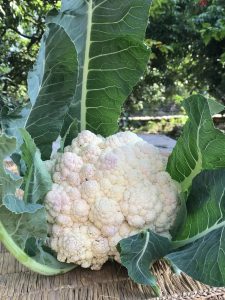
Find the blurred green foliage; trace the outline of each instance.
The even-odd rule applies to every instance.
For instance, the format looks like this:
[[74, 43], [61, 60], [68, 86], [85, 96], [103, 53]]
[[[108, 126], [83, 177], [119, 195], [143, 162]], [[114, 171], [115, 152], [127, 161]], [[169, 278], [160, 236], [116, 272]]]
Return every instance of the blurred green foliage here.
[[175, 117], [168, 119], [163, 119], [155, 121], [148, 121], [146, 124], [137, 126], [138, 125], [131, 121], [130, 128], [126, 128], [133, 131], [136, 133], [144, 133], [142, 132], [153, 134], [157, 134], [157, 133], [161, 134], [165, 134], [172, 137], [173, 138], [178, 138], [180, 135], [183, 127], [187, 120], [187, 116], [181, 116], [183, 117], [175, 118]]
[[[146, 33], [146, 43], [151, 49], [150, 57], [146, 72], [131, 94], [125, 105], [125, 116], [129, 114], [154, 114], [175, 113], [181, 110], [180, 105], [182, 99], [193, 93], [199, 93], [208, 94], [221, 101], [225, 101], [225, 0], [153, 0], [149, 14], [149, 23]], [[1, 37], [0, 46], [0, 106], [4, 104], [14, 107], [27, 102], [26, 83], [27, 73], [31, 68], [36, 57], [41, 37], [44, 31], [44, 19], [46, 14], [51, 8], [60, 6], [60, 1], [54, 0], [11, 0], [0, 0], [0, 33]]]
[[39, 44], [44, 30], [44, 18], [48, 11], [53, 7], [59, 7], [61, 1], [53, 0], [48, 1], [44, 0], [1, 0], [0, 3], [0, 66], [0, 104], [6, 103], [9, 106], [17, 106], [27, 101], [26, 84], [27, 73], [31, 69], [36, 57], [39, 48]]
[[147, 29], [146, 36], [146, 42], [150, 46], [151, 50], [150, 60], [145, 75], [136, 87], [127, 102], [125, 109], [128, 114], [155, 114], [159, 115], [167, 112], [172, 113], [180, 111], [180, 104], [183, 99], [193, 93], [201, 93], [215, 98], [220, 101], [225, 102], [225, 4], [224, 0], [154, 0], [150, 12], [150, 22]]

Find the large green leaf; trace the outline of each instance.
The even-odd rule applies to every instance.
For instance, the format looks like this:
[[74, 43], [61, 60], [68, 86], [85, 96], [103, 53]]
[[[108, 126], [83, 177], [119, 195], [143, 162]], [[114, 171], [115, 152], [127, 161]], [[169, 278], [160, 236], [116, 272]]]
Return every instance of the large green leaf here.
[[[59, 263], [55, 257], [49, 253], [45, 251], [45, 245], [47, 237], [47, 222], [45, 208], [41, 204], [29, 203], [15, 197], [16, 189], [20, 187], [23, 179], [13, 175], [10, 172], [6, 171], [3, 165], [3, 159], [8, 156], [16, 150], [16, 139], [2, 135], [0, 138], [0, 240], [13, 255], [23, 264], [32, 270], [47, 275], [52, 275], [66, 272], [75, 267], [74, 265], [64, 264]], [[49, 183], [44, 181], [41, 177], [45, 172], [43, 170], [38, 175], [39, 186], [35, 186], [39, 189], [38, 196], [42, 201]], [[23, 132], [23, 135], [26, 140], [26, 145], [22, 146], [28, 148], [23, 152], [28, 154], [32, 149], [36, 154], [37, 150], [34, 144], [29, 141], [29, 135]], [[30, 244], [30, 240], [36, 241], [35, 242], [36, 247], [33, 247], [34, 252], [31, 258], [27, 253], [26, 247]], [[26, 181], [25, 186], [29, 184], [29, 181], [34, 179], [26, 177]], [[32, 168], [33, 164], [27, 163], [28, 173], [30, 168]], [[34, 199], [27, 198], [31, 203]], [[37, 195], [35, 190], [33, 190], [34, 194]], [[24, 161], [29, 162], [29, 158]], [[32, 187], [35, 184], [30, 183]], [[41, 168], [45, 168], [43, 164]]]
[[26, 213], [36, 213], [38, 210], [43, 208], [43, 206], [39, 204], [33, 203], [27, 203], [23, 201], [14, 195], [8, 194], [2, 200], [3, 205], [10, 211], [17, 214]]
[[19, 107], [12, 111], [7, 107], [6, 106], [2, 108], [0, 119], [2, 131], [9, 136], [13, 136], [17, 138], [17, 148], [21, 145], [23, 140], [19, 131], [19, 128], [23, 128], [29, 115], [31, 109], [31, 105], [29, 102], [27, 105], [23, 107]]
[[224, 226], [219, 228], [212, 231], [195, 241], [179, 249], [179, 250], [168, 255], [168, 257], [177, 267], [190, 276], [195, 279], [203, 283], [213, 286], [225, 286], [225, 230]]
[[210, 110], [211, 116], [213, 116], [219, 113], [224, 110], [225, 106], [224, 108], [224, 105], [221, 104], [214, 100], [209, 98], [207, 101], [208, 101], [209, 108]]
[[178, 232], [173, 243], [174, 252], [169, 255], [168, 258], [183, 271], [194, 278], [209, 285], [220, 286], [225, 285], [225, 236], [224, 232], [225, 228], [225, 188], [224, 184], [225, 180], [225, 169], [219, 169], [221, 170], [206, 171], [202, 172], [194, 179], [190, 193], [187, 200], [187, 218], [185, 223], [183, 226]]
[[44, 200], [41, 198], [51, 189], [52, 183], [51, 177], [45, 167], [44, 163], [41, 159], [41, 155], [39, 150], [34, 143], [31, 137], [27, 131], [22, 128], [20, 131], [23, 138], [24, 142], [21, 147], [22, 158], [26, 165], [26, 170], [24, 176], [24, 201], [30, 203], [35, 203], [40, 200]]
[[[45, 240], [47, 236], [47, 225], [46, 220], [45, 209], [43, 208], [39, 210], [34, 213], [29, 213], [23, 212], [19, 214], [14, 213], [6, 208], [2, 206], [0, 212], [0, 219], [2, 224], [7, 232], [8, 235], [13, 239], [14, 243], [24, 250], [26, 243], [29, 238], [33, 237], [38, 240]], [[5, 243], [4, 239], [2, 242]]]
[[0, 135], [0, 165], [2, 165], [3, 161], [5, 158], [13, 153], [16, 147], [16, 138], [12, 137], [9, 137], [4, 134]]
[[29, 73], [28, 84], [29, 94], [32, 105], [29, 117], [26, 123], [26, 128], [31, 135], [41, 152], [43, 158], [48, 159], [52, 151], [52, 142], [56, 140], [60, 133], [63, 123], [65, 115], [67, 112], [74, 94], [77, 81], [78, 70], [77, 67], [77, 58], [75, 46], [63, 28], [55, 24], [49, 24], [48, 27], [49, 27], [42, 40], [38, 58], [33, 71]]
[[[18, 141], [22, 141], [17, 128], [25, 127], [41, 151], [42, 159], [49, 159], [52, 151], [52, 143], [61, 135], [65, 145], [69, 144], [79, 131], [89, 129], [94, 132], [106, 136], [115, 132], [119, 128], [117, 123], [121, 110], [121, 106], [142, 74], [144, 70], [149, 57], [149, 52], [143, 42], [148, 19], [148, 12], [151, 0], [127, 0], [123, 1], [117, 0], [86, 0], [69, 1], [63, 0], [60, 12], [52, 11], [47, 20], [48, 28], [42, 39], [39, 55], [33, 70], [28, 77], [28, 90], [31, 103], [31, 109], [28, 107], [8, 113], [5, 108], [3, 112], [5, 133], [17, 136]], [[17, 156], [16, 161], [20, 167]]]
[[79, 130], [88, 129], [96, 133], [106, 136], [111, 134], [118, 130], [118, 126], [117, 122], [121, 110], [121, 106], [142, 74], [149, 57], [149, 52], [143, 42], [147, 23], [150, 0], [92, 0], [86, 1], [82, 0], [72, 1], [67, 1], [63, 0], [61, 10], [58, 14], [55, 10], [48, 17], [47, 22], [51, 23], [55, 23], [62, 26], [75, 45], [77, 50], [78, 56], [79, 76], [76, 91], [67, 117], [65, 120], [63, 134], [67, 131], [70, 123], [77, 119], [79, 126]]
[[183, 132], [178, 141], [168, 161], [167, 170], [169, 172], [173, 179], [181, 183], [182, 188], [184, 192], [190, 188], [193, 178], [203, 170], [225, 167], [225, 135], [219, 130], [214, 127], [213, 121], [211, 115], [219, 111], [219, 106], [200, 95], [195, 95], [185, 100], [183, 105], [189, 118], [184, 127]]
[[192, 239], [196, 240], [198, 238], [204, 235], [210, 231], [215, 229], [215, 226], [221, 226], [225, 220], [225, 169], [221, 168], [223, 169], [205, 171], [201, 172], [193, 181], [191, 189], [186, 203], [187, 213], [186, 221], [184, 225], [178, 230], [174, 239], [177, 240], [182, 240], [178, 243], [184, 244], [186, 239], [190, 243]]
[[150, 271], [150, 268], [155, 261], [161, 258], [167, 254], [170, 250], [171, 243], [168, 239], [162, 236], [156, 234], [149, 230], [147, 230], [140, 233], [122, 240], [118, 243], [118, 249], [120, 253], [121, 263], [127, 268], [129, 276], [136, 282], [141, 284], [148, 285], [152, 286], [156, 293], [158, 289], [156, 279]]

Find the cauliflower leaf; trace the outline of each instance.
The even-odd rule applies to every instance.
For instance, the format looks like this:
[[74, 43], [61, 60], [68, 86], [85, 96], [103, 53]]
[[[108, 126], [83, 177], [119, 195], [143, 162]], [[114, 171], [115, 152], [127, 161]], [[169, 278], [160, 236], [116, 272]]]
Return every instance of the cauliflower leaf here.
[[67, 112], [71, 103], [76, 85], [78, 73], [77, 60], [77, 54], [75, 46], [66, 32], [61, 26], [54, 24], [48, 24], [48, 28], [43, 36], [37, 60], [32, 71], [28, 74], [28, 91], [32, 107], [28, 116], [25, 126], [27, 130], [31, 135], [39, 149], [41, 150], [42, 158], [49, 159], [52, 151], [52, 143], [56, 140], [59, 135]]
[[[105, 136], [115, 133], [118, 129], [118, 118], [121, 112], [122, 105], [143, 73], [149, 57], [149, 51], [143, 42], [148, 19], [148, 14], [151, 0], [125, 0], [103, 1], [85, 0], [69, 1], [63, 0], [60, 11], [53, 10], [49, 13], [46, 21], [48, 26], [60, 28], [65, 31], [71, 43], [75, 46], [77, 54], [77, 65], [73, 67], [73, 60], [69, 66], [63, 65], [60, 78], [55, 75], [50, 76], [48, 82], [44, 80], [49, 74], [49, 66], [43, 69], [43, 61], [54, 62], [54, 55], [44, 56], [45, 45], [42, 44], [37, 65], [28, 80], [29, 92], [32, 103], [36, 102], [27, 123], [27, 128], [46, 159], [48, 159], [50, 148], [46, 148], [57, 132], [63, 137], [67, 134], [66, 145], [70, 144], [72, 139], [82, 130], [88, 129], [95, 133]], [[47, 46], [55, 50], [68, 48], [65, 43], [57, 40]], [[69, 84], [76, 83], [70, 90], [65, 90], [65, 82]], [[58, 118], [64, 115], [62, 130], [59, 126]], [[72, 77], [71, 70], [77, 68], [77, 79]], [[64, 101], [70, 102], [69, 110], [65, 109]], [[65, 55], [63, 60], [71, 59], [71, 53]], [[52, 31], [49, 39], [56, 37], [56, 32]], [[55, 82], [55, 77], [62, 80]], [[77, 126], [73, 123], [76, 118]], [[50, 68], [54, 70], [55, 64]], [[48, 100], [51, 95], [51, 101]], [[51, 130], [51, 136], [48, 135]]]
[[201, 173], [194, 179], [190, 193], [187, 199], [187, 217], [186, 221], [177, 233], [173, 243], [174, 250], [168, 257], [177, 267], [195, 279], [207, 284], [215, 286], [224, 286], [225, 282], [225, 202], [225, 189], [224, 185], [225, 179], [225, 168], [215, 170], [208, 170]]
[[10, 211], [16, 214], [27, 213], [34, 213], [43, 208], [43, 205], [38, 204], [34, 203], [28, 203], [28, 204], [23, 201], [22, 201], [14, 195], [7, 194], [3, 199], [2, 201], [5, 207]]
[[41, 159], [41, 154], [30, 135], [25, 129], [20, 129], [21, 135], [24, 141], [21, 147], [21, 159], [26, 163], [26, 169], [24, 173], [24, 195], [23, 200], [28, 203], [36, 203], [40, 200], [41, 201], [44, 195], [51, 189], [52, 183], [51, 177], [45, 167], [44, 163]]
[[[189, 117], [182, 134], [177, 143], [169, 159], [166, 170], [170, 173], [171, 177], [181, 184], [182, 189], [180, 197], [180, 209], [177, 214], [177, 218], [171, 230], [172, 238], [165, 243], [162, 237], [156, 234], [153, 236], [161, 242], [147, 243], [147, 238], [146, 231], [143, 232], [143, 241], [141, 242], [141, 233], [135, 236], [120, 241], [119, 246], [122, 264], [126, 266], [131, 277], [138, 283], [154, 285], [155, 283], [149, 270], [154, 260], [154, 253], [159, 253], [159, 258], [165, 256], [172, 266], [179, 269], [195, 279], [209, 285], [218, 286], [225, 286], [225, 237], [224, 233], [225, 225], [225, 190], [224, 186], [225, 178], [225, 137], [224, 133], [214, 127], [212, 116], [224, 107], [216, 102], [205, 98], [200, 95], [195, 95], [190, 97], [184, 101], [184, 106]], [[138, 259], [142, 257], [143, 261]]]
[[146, 285], [150, 285], [158, 296], [160, 294], [160, 290], [157, 284], [155, 276], [151, 273], [150, 268], [155, 261], [165, 256], [168, 252], [171, 246], [171, 244], [168, 238], [159, 235], [149, 230], [147, 230], [140, 233], [122, 240], [119, 242], [118, 247], [122, 264], [126, 267], [128, 271], [128, 275], [136, 282]]
[[167, 170], [173, 179], [181, 183], [183, 192], [187, 192], [191, 186], [193, 178], [203, 170], [210, 169], [220, 168], [225, 166], [225, 152], [222, 150], [225, 149], [225, 135], [220, 130], [215, 128], [213, 122], [211, 115], [219, 111], [217, 110], [222, 110], [222, 105], [217, 105], [213, 102], [200, 95], [193, 95], [184, 101], [183, 105], [189, 118], [184, 126], [183, 131], [168, 161]]
[[[46, 180], [44, 164], [39, 161], [36, 166], [34, 161], [28, 159], [40, 152], [31, 141], [27, 132], [23, 131], [23, 135], [26, 141], [22, 148], [24, 152], [23, 157], [25, 160], [28, 174], [31, 174], [26, 179], [24, 196], [26, 192], [27, 185], [33, 187], [27, 195], [24, 200], [15, 196], [17, 189], [21, 189], [22, 178], [15, 176], [6, 170], [3, 164], [3, 160], [14, 152], [16, 148], [16, 139], [5, 135], [0, 136], [0, 211], [0, 240], [5, 246], [19, 261], [30, 269], [39, 273], [47, 275], [52, 275], [65, 272], [74, 268], [74, 265], [60, 263], [52, 254], [48, 252], [46, 244], [47, 236], [47, 223], [45, 209], [42, 204], [41, 199], [46, 191], [50, 188], [52, 182]], [[33, 249], [32, 257], [28, 253], [31, 241], [36, 245]], [[35, 193], [38, 188], [39, 192]], [[34, 196], [30, 196], [32, 192]], [[34, 180], [34, 175], [37, 178]]]

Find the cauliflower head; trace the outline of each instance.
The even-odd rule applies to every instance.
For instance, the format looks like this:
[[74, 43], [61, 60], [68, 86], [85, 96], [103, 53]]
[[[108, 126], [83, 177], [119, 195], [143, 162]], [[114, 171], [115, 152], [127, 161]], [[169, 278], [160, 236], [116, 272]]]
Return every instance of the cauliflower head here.
[[56, 253], [59, 261], [78, 264], [85, 268], [90, 267], [95, 270], [99, 269], [111, 257], [119, 262], [119, 254], [116, 247], [120, 240], [137, 233], [144, 229], [148, 228], [157, 233], [168, 236], [169, 230], [175, 219], [178, 208], [178, 187], [165, 170], [167, 159], [157, 148], [143, 140], [133, 133], [129, 132], [123, 132], [104, 138], [86, 130], [80, 133], [72, 142], [71, 146], [67, 146], [63, 153], [59, 153], [50, 161], [45, 163], [51, 173], [54, 184], [46, 196], [45, 201], [49, 226], [49, 245]]

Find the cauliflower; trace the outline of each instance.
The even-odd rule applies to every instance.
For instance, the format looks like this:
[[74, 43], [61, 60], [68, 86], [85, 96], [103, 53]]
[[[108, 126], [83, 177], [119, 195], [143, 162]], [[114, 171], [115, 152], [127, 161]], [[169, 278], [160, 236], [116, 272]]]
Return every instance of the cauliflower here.
[[165, 156], [161, 154], [157, 148], [149, 144], [131, 132], [121, 132], [106, 138], [94, 134], [87, 130], [82, 132], [72, 142], [71, 146], [67, 146], [64, 153], [58, 153], [51, 162], [46, 162], [54, 183], [50, 192], [45, 196], [45, 203], [50, 231], [49, 245], [56, 253], [59, 261], [78, 264], [85, 268], [90, 267], [95, 270], [99, 269], [110, 258], [120, 261], [116, 246], [120, 240], [137, 233], [144, 229], [149, 228], [157, 233], [168, 236], [169, 230], [175, 219], [178, 208], [178, 187], [165, 170], [167, 160]]

